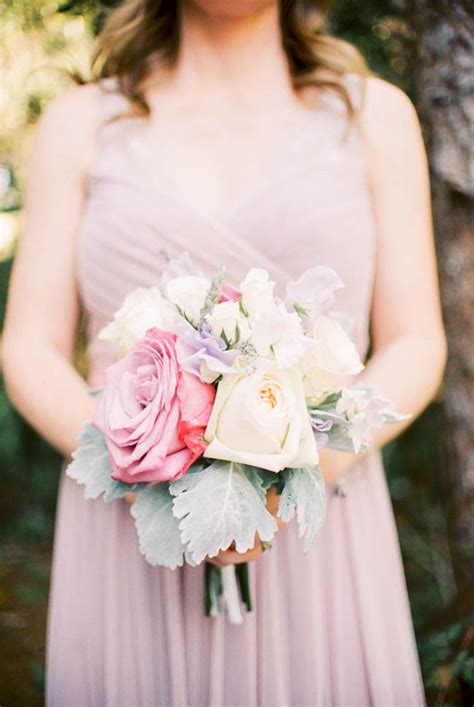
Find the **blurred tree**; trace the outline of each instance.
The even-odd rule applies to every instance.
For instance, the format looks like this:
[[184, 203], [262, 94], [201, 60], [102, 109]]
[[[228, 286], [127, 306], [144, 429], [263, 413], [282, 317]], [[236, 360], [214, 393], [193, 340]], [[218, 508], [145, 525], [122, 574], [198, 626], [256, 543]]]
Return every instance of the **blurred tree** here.
[[[444, 315], [449, 345], [449, 354], [443, 394], [443, 433], [441, 442], [445, 492], [448, 509], [448, 535], [457, 594], [442, 618], [445, 638], [451, 631], [457, 645], [457, 652], [452, 656], [446, 683], [438, 696], [437, 705], [445, 704], [452, 684], [457, 678], [463, 705], [474, 705], [474, 631], [472, 624], [474, 597], [474, 272], [474, 27], [474, 11], [470, 0], [407, 0], [406, 5], [408, 21], [413, 30], [410, 55], [416, 103], [425, 131], [430, 162], [433, 197], [433, 214], [436, 233]], [[455, 636], [456, 620], [470, 616], [459, 635]], [[442, 631], [430, 636], [436, 640], [443, 636]], [[443, 647], [438, 643], [438, 663]]]
[[411, 25], [414, 29], [413, 58], [413, 72], [418, 107], [426, 132], [432, 172], [434, 219], [436, 226], [444, 310], [450, 350], [444, 394], [445, 423], [444, 446], [446, 457], [447, 489], [450, 506], [451, 543], [455, 574], [459, 590], [465, 597], [474, 597], [474, 298], [474, 141], [474, 15], [471, 2], [463, 0], [410, 0]]

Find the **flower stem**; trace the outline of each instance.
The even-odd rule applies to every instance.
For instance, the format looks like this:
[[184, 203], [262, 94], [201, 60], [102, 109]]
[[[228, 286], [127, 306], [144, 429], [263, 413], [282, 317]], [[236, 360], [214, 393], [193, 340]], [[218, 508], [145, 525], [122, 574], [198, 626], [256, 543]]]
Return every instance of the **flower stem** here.
[[222, 585], [221, 573], [218, 567], [215, 566], [210, 563], [205, 563], [204, 590], [204, 608], [206, 616], [215, 616], [220, 612], [219, 603], [219, 598], [221, 595], [223, 590]]
[[252, 603], [250, 587], [249, 580], [249, 567], [248, 563], [242, 563], [236, 566], [236, 571], [237, 579], [242, 600], [246, 606], [247, 611], [250, 612], [253, 610]]

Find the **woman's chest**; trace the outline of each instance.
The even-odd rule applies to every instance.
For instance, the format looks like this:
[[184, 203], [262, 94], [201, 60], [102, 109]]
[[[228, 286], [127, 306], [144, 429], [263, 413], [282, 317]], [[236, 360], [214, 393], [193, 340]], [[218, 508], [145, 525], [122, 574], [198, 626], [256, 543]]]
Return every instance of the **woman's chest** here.
[[273, 113], [267, 108], [253, 112], [246, 107], [239, 110], [215, 107], [214, 112], [194, 111], [183, 116], [183, 111], [170, 110], [165, 103], [158, 118], [136, 122], [128, 127], [126, 150], [129, 171], [138, 173], [138, 179], [146, 180], [160, 192], [165, 191], [183, 204], [216, 220], [227, 221], [244, 205], [252, 203], [268, 190], [303, 170], [333, 149], [340, 127], [333, 124], [320, 130], [321, 116], [302, 103], [288, 101], [281, 104], [279, 113]]
[[363, 156], [357, 143], [347, 143], [320, 155], [301, 156], [276, 175], [271, 175], [222, 218], [210, 214], [204, 204], [193, 202], [178, 192], [156, 174], [152, 177], [136, 154], [127, 156], [127, 150], [134, 150], [130, 142], [125, 149], [104, 150], [90, 177], [89, 192], [80, 229], [78, 248], [78, 275], [82, 298], [89, 313], [98, 321], [107, 321], [131, 288], [155, 285], [166, 262], [164, 253], [176, 256], [188, 251], [200, 270], [210, 273], [225, 267], [231, 279], [236, 283], [250, 267], [265, 267], [279, 285], [297, 276], [308, 267], [319, 264], [335, 268], [347, 286], [338, 299], [338, 308], [348, 312], [359, 323], [360, 331], [365, 332], [371, 296], [375, 248], [375, 233]]

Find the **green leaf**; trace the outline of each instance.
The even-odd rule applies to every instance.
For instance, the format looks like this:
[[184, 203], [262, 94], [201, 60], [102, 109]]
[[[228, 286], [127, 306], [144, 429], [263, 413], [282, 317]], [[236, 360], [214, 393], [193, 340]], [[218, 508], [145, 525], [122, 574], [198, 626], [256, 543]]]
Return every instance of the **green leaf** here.
[[325, 410], [331, 412], [335, 412], [337, 403], [341, 396], [340, 392], [336, 393], [333, 393], [329, 395], [322, 401], [315, 405], [314, 406], [310, 405], [310, 412], [313, 412], [316, 417], [319, 415], [320, 411]]
[[466, 656], [466, 657], [459, 669], [459, 674], [466, 683], [470, 686], [474, 686], [474, 657], [470, 657]]
[[180, 537], [179, 526], [179, 521], [173, 514], [173, 497], [170, 493], [170, 485], [166, 483], [158, 483], [147, 487], [139, 492], [135, 501], [131, 507], [131, 513], [134, 518], [138, 536], [140, 551], [150, 564], [164, 566], [174, 570], [177, 566], [182, 566], [185, 549]]
[[240, 298], [239, 303], [239, 308], [241, 313], [246, 317], [248, 317], [248, 313], [245, 309], [242, 303], [242, 301]]
[[84, 485], [86, 499], [96, 499], [102, 495], [107, 502], [120, 498], [125, 494], [136, 490], [141, 485], [137, 484], [131, 485], [112, 479], [112, 468], [105, 439], [102, 433], [88, 421], [85, 425], [78, 437], [78, 447], [72, 454], [73, 460], [66, 469], [66, 474], [71, 478]]
[[170, 491], [175, 497], [173, 504], [173, 513], [180, 521], [179, 526], [182, 539], [195, 563], [199, 564], [206, 556], [214, 557], [221, 550], [227, 549], [235, 541], [237, 551], [243, 553], [253, 547], [255, 542], [255, 533], [258, 532], [262, 540], [270, 541], [278, 527], [275, 520], [265, 507], [266, 493], [259, 474], [251, 467], [229, 462], [216, 461], [205, 468], [183, 477], [170, 485]]
[[221, 329], [220, 337], [224, 342], [227, 348], [230, 348], [231, 343], [226, 335], [224, 328]]
[[278, 514], [284, 522], [288, 522], [296, 515], [299, 526], [299, 537], [304, 537], [304, 552], [308, 552], [323, 524], [326, 510], [326, 497], [324, 483], [320, 469], [299, 468], [301, 469], [287, 469], [281, 472], [285, 479], [285, 483], [281, 493]]
[[293, 302], [293, 308], [300, 318], [304, 318], [308, 316], [309, 314], [309, 309], [304, 307], [301, 303]]

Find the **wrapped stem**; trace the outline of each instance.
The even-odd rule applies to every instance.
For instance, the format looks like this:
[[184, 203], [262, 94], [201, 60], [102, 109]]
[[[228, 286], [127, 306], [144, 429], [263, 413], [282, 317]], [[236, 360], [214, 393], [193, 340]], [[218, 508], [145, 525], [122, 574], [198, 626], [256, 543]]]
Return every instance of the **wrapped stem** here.
[[221, 573], [223, 593], [223, 598], [229, 621], [233, 624], [240, 624], [243, 622], [243, 618], [241, 610], [239, 589], [237, 579], [235, 565], [230, 565], [221, 569]]
[[236, 624], [242, 623], [241, 601], [245, 604], [247, 611], [252, 611], [252, 605], [249, 578], [249, 570], [248, 563], [234, 565], [221, 569], [208, 562], [205, 565], [204, 588], [204, 607], [206, 616], [216, 616], [221, 610], [221, 604], [220, 600], [222, 596], [223, 607], [226, 611], [230, 622]]

